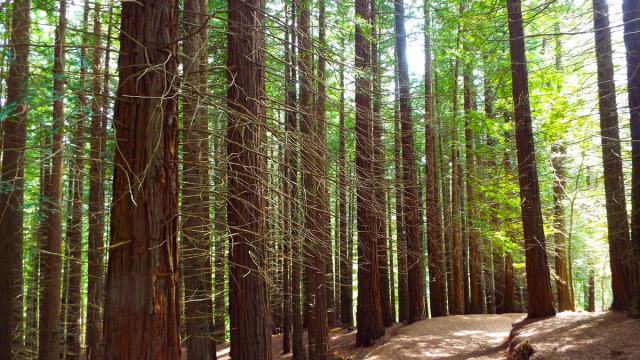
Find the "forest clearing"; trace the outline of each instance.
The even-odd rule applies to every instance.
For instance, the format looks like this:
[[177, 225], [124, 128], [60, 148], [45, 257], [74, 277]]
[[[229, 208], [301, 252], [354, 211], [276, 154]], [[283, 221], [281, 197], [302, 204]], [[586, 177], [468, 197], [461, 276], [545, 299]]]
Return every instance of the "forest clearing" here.
[[446, 358], [639, 359], [640, 351], [640, 0], [54, 0], [5, 0], [0, 6], [0, 360], [213, 360], [255, 360], [283, 358], [297, 360]]

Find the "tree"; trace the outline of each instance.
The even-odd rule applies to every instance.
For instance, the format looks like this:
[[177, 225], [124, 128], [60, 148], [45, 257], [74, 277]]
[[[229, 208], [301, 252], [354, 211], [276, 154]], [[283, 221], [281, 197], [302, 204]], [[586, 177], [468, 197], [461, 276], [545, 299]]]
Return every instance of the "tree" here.
[[371, 83], [369, 77], [371, 62], [369, 31], [365, 26], [369, 25], [371, 20], [370, 7], [367, 0], [356, 0], [355, 7], [356, 18], [355, 43], [355, 64], [358, 71], [356, 79], [356, 122], [355, 126], [356, 142], [357, 214], [358, 246], [358, 299], [356, 317], [358, 327], [356, 337], [356, 346], [368, 346], [374, 340], [383, 336], [385, 332], [382, 317], [380, 301], [379, 276], [375, 216], [373, 212], [374, 207], [373, 180], [373, 134], [372, 130]]
[[53, 106], [52, 151], [50, 186], [48, 201], [51, 211], [47, 219], [46, 242], [43, 246], [44, 251], [41, 267], [41, 294], [39, 322], [39, 335], [38, 360], [53, 360], [59, 357], [60, 338], [57, 330], [60, 326], [60, 318], [62, 261], [61, 257], [62, 249], [62, 190], [63, 168], [64, 105], [64, 72], [66, 25], [66, 0], [60, 0], [59, 15], [55, 38], [53, 72]]
[[178, 110], [176, 98], [178, 69], [178, 2], [174, 0], [150, 1], [122, 3], [119, 66], [119, 84], [115, 102], [114, 119], [116, 144], [111, 221], [111, 231], [104, 314], [104, 342], [106, 359], [167, 359], [176, 360], [180, 358], [180, 341], [178, 261], [178, 165]]
[[12, 54], [7, 76], [6, 103], [9, 109], [8, 116], [3, 122], [3, 145], [1, 175], [1, 184], [6, 190], [0, 191], [0, 233], [4, 235], [0, 236], [0, 271], [3, 275], [0, 279], [0, 325], [0, 353], [5, 355], [10, 359], [17, 358], [22, 350], [23, 326], [22, 296], [23, 278], [22, 256], [23, 252], [23, 219], [25, 151], [27, 131], [29, 57], [30, 32], [31, 26], [30, 18], [31, 0], [13, 0], [12, 7], [11, 33], [9, 43]]
[[550, 316], [555, 315], [546, 250], [540, 199], [535, 149], [531, 121], [531, 112], [529, 100], [528, 78], [521, 4], [521, 0], [507, 0], [509, 19], [509, 37], [511, 60], [512, 88], [516, 129], [516, 142], [523, 228], [525, 247], [527, 285], [528, 291], [528, 316], [532, 318]]
[[566, 175], [565, 166], [566, 148], [561, 144], [556, 143], [552, 145], [552, 151], [553, 155], [552, 162], [552, 166], [555, 173], [553, 187], [554, 223], [555, 256], [556, 288], [558, 303], [558, 311], [572, 311], [567, 270], [565, 245], [566, 234], [564, 212], [564, 208], [562, 202], [566, 189]]
[[262, 146], [265, 116], [262, 101], [264, 86], [264, 34], [261, 30], [264, 26], [264, 14], [265, 2], [261, 0], [248, 1], [228, 0], [229, 13], [227, 73], [229, 84], [227, 95], [228, 116], [227, 131], [228, 182], [227, 221], [230, 230], [229, 275], [229, 307], [231, 338], [231, 359], [271, 359], [271, 336], [269, 320], [269, 304], [266, 274], [267, 256], [267, 241], [265, 237], [265, 196], [260, 181], [264, 178], [265, 162]]
[[446, 268], [442, 237], [441, 211], [439, 198], [438, 177], [438, 171], [436, 161], [436, 138], [434, 128], [435, 115], [434, 110], [432, 83], [432, 76], [430, 27], [430, 0], [424, 2], [425, 28], [425, 160], [425, 181], [426, 185], [425, 200], [427, 227], [427, 239], [430, 299], [431, 317], [446, 316]]
[[[639, 279], [635, 276], [631, 260], [632, 246], [629, 233], [629, 226], [626, 207], [626, 201], [619, 129], [611, 43], [611, 35], [609, 25], [608, 6], [605, 0], [593, 0], [593, 9], [595, 36], [595, 48], [598, 72], [598, 92], [602, 151], [604, 170], [604, 178], [611, 274], [613, 297], [612, 308], [617, 310], [630, 309], [639, 304], [640, 296], [629, 286]], [[628, 52], [627, 61], [632, 61], [635, 55]], [[640, 116], [631, 109], [632, 121], [637, 120], [633, 116]], [[633, 90], [630, 83], [630, 95]], [[632, 223], [636, 219], [632, 216]]]

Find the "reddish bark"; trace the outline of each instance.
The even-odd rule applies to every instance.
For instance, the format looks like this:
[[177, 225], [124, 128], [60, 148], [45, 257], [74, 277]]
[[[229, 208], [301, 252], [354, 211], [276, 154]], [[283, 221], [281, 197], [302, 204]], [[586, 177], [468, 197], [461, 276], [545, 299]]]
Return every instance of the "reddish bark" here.
[[178, 146], [178, 121], [176, 96], [178, 77], [178, 2], [174, 0], [150, 1], [122, 3], [119, 68], [119, 83], [114, 112], [115, 137], [117, 142], [115, 157], [111, 232], [104, 315], [104, 342], [106, 359], [151, 359], [179, 360], [180, 348], [178, 256]]

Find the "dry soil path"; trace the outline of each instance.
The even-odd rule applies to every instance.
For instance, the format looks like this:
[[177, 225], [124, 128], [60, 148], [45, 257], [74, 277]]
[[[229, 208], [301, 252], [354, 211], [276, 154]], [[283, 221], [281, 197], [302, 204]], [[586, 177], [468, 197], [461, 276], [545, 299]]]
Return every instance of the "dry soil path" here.
[[525, 314], [503, 314], [501, 315], [475, 315], [449, 316], [425, 320], [398, 329], [392, 337], [384, 344], [371, 350], [372, 351], [363, 358], [373, 360], [428, 359], [491, 359], [503, 358], [508, 345], [506, 341], [512, 328], [513, 323], [525, 317]]

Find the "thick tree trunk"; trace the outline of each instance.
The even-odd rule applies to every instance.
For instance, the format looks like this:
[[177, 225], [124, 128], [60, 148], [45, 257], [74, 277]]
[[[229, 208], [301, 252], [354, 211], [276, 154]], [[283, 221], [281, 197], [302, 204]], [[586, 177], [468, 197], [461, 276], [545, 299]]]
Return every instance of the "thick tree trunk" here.
[[60, 308], [62, 261], [61, 257], [62, 247], [62, 197], [64, 114], [64, 62], [65, 52], [64, 48], [66, 31], [66, 0], [60, 0], [59, 20], [56, 32], [54, 52], [53, 77], [53, 125], [52, 148], [52, 159], [50, 187], [48, 200], [51, 211], [47, 220], [47, 229], [46, 244], [42, 244], [44, 252], [41, 273], [41, 288], [39, 336], [39, 349], [38, 356], [39, 360], [53, 360], [59, 358], [60, 334], [58, 330], [61, 324]]
[[[358, 74], [356, 78], [356, 148], [357, 204], [358, 254], [358, 298], [356, 319], [358, 327], [356, 338], [356, 346], [368, 346], [374, 340], [384, 335], [385, 331], [383, 323], [380, 302], [379, 276], [376, 233], [373, 164], [374, 154], [372, 125], [371, 86], [368, 73], [371, 68], [370, 40], [362, 26], [357, 23], [355, 33], [355, 63]], [[371, 20], [370, 9], [368, 0], [356, 0], [355, 7], [356, 17], [366, 24]]]
[[9, 68], [7, 76], [6, 104], [11, 105], [13, 110], [9, 112], [3, 123], [2, 165], [1, 170], [1, 181], [8, 190], [0, 192], [0, 248], [0, 283], [0, 325], [0, 354], [4, 354], [10, 359], [17, 358], [22, 353], [23, 325], [23, 268], [22, 263], [23, 247], [24, 164], [27, 128], [29, 57], [31, 0], [13, 0], [11, 25], [12, 29], [9, 44], [13, 57], [8, 60]]
[[207, 107], [202, 94], [207, 93], [207, 53], [206, 49], [207, 37], [207, 14], [206, 0], [185, 0], [183, 14], [184, 32], [187, 34], [198, 33], [183, 41], [183, 70], [184, 82], [182, 86], [184, 90], [182, 114], [184, 131], [183, 136], [183, 149], [182, 222], [181, 227], [182, 239], [181, 256], [185, 295], [186, 349], [189, 357], [206, 360], [216, 359], [215, 343], [208, 338], [213, 334], [212, 271], [210, 251], [209, 225], [210, 221], [209, 175], [208, 164], [209, 154], [207, 133], [208, 129]]
[[265, 236], [265, 197], [260, 182], [264, 180], [265, 162], [262, 146], [265, 119], [262, 106], [264, 75], [264, 0], [243, 1], [229, 0], [228, 55], [228, 81], [227, 104], [229, 108], [227, 134], [228, 183], [227, 220], [230, 231], [229, 274], [229, 307], [231, 338], [231, 359], [271, 359], [271, 338], [267, 281], [267, 240]]
[[[626, 205], [624, 178], [622, 161], [614, 76], [614, 68], [612, 58], [611, 35], [609, 26], [608, 7], [605, 0], [593, 0], [596, 57], [598, 69], [599, 108], [604, 172], [610, 262], [613, 296], [612, 309], [622, 310], [637, 307], [640, 302], [640, 295], [634, 289], [634, 284], [638, 286], [637, 270], [633, 269], [632, 249]], [[632, 192], [632, 236], [636, 236], [637, 217], [633, 214], [639, 210], [635, 192], [639, 192], [636, 175], [640, 168], [636, 168], [636, 149], [640, 151], [635, 141], [632, 143], [633, 165]], [[633, 106], [640, 106], [640, 97], [634, 98], [632, 94], [640, 93], [640, 89], [631, 87], [640, 85], [631, 81], [640, 77], [630, 75], [629, 90], [630, 109], [633, 135], [634, 121], [640, 126], [640, 113]], [[640, 65], [640, 49], [627, 47], [627, 61], [636, 61], [636, 66]], [[634, 37], [640, 38], [635, 34], [626, 33], [624, 42], [632, 41]], [[625, 24], [625, 33], [631, 27], [638, 30], [637, 25]], [[625, 22], [629, 20], [628, 16], [634, 13], [625, 13]], [[634, 74], [637, 70], [634, 66], [634, 70], [629, 70], [629, 74]], [[640, 16], [640, 6], [636, 13]], [[628, 4], [632, 1], [626, 1], [622, 4]], [[638, 101], [635, 105], [631, 101]], [[635, 44], [640, 45], [640, 41]]]
[[532, 318], [550, 316], [555, 315], [553, 296], [551, 290], [550, 277], [546, 251], [545, 239], [541, 209], [534, 141], [531, 120], [531, 112], [529, 102], [528, 75], [525, 49], [524, 32], [521, 7], [521, 0], [507, 0], [509, 19], [509, 27], [513, 97], [515, 113], [516, 133], [516, 140], [523, 226], [525, 245], [526, 269], [528, 293], [528, 315]]
[[425, 181], [426, 187], [425, 194], [427, 250], [428, 254], [429, 282], [431, 316], [436, 317], [446, 315], [446, 262], [442, 239], [442, 232], [441, 213], [438, 183], [438, 171], [436, 161], [436, 142], [434, 128], [435, 119], [433, 98], [430, 32], [430, 0], [424, 2], [425, 28], [425, 160]]
[[413, 132], [413, 122], [411, 116], [408, 69], [406, 46], [406, 33], [404, 21], [405, 14], [403, 0], [396, 0], [394, 4], [395, 16], [395, 27], [396, 49], [398, 61], [398, 71], [400, 98], [400, 110], [402, 145], [403, 173], [404, 190], [403, 195], [404, 222], [406, 230], [408, 294], [408, 313], [407, 322], [412, 323], [424, 318], [424, 303], [422, 283], [423, 272], [420, 233], [420, 227], [418, 193], [417, 189], [418, 185], [415, 161], [415, 156]]
[[178, 166], [178, 109], [176, 100], [178, 64], [177, 54], [178, 4], [176, 0], [150, 1], [122, 3], [119, 68], [119, 83], [114, 112], [115, 137], [117, 142], [115, 157], [112, 210], [111, 215], [111, 233], [104, 314], [104, 342], [106, 359], [158, 359], [175, 360], [180, 359], [178, 253]]

